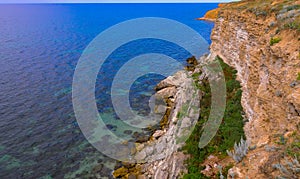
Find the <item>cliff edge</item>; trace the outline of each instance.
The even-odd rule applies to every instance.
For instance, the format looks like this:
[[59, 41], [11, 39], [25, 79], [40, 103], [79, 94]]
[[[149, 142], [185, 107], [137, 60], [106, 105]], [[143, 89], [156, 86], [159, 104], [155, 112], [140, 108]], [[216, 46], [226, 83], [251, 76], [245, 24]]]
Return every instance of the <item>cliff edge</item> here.
[[289, 161], [299, 160], [300, 154], [300, 39], [300, 1], [283, 1], [279, 0], [273, 1], [253, 0], [255, 1], [244, 1], [228, 4], [225, 6], [218, 8], [218, 15], [215, 21], [215, 25], [211, 37], [212, 41], [211, 48], [211, 52], [219, 56], [228, 64], [237, 70], [237, 78], [241, 82], [242, 90], [242, 105], [245, 112], [245, 118], [249, 121], [245, 124], [244, 129], [247, 138], [251, 143], [252, 149], [242, 161], [234, 166], [230, 171], [237, 178], [274, 178], [280, 176], [286, 178], [295, 178], [299, 177], [299, 173], [289, 168]]

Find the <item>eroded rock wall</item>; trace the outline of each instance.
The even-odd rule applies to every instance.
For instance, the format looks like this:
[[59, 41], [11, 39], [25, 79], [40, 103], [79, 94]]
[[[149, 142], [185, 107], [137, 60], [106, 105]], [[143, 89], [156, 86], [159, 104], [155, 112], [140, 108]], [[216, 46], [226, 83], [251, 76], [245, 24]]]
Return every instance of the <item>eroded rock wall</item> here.
[[133, 151], [133, 159], [136, 164], [125, 164], [120, 168], [114, 171], [114, 176], [121, 178], [132, 178], [151, 179], [149, 178], [158, 179], [174, 179], [179, 178], [182, 174], [187, 172], [185, 162], [188, 156], [179, 150], [184, 144], [185, 141], [189, 136], [198, 119], [200, 111], [200, 91], [194, 88], [192, 77], [191, 79], [192, 72], [184, 70], [182, 70], [167, 78], [159, 83], [156, 88], [157, 92], [155, 95], [157, 99], [164, 99], [168, 104], [169, 102], [167, 109], [161, 106], [157, 105], [155, 110], [163, 110], [170, 111], [166, 117], [167, 119], [164, 123], [163, 128], [154, 132], [149, 141], [141, 143], [137, 143]]
[[[241, 178], [264, 178], [267, 176], [262, 169], [266, 165], [275, 154], [266, 150], [265, 146], [276, 146], [280, 148], [279, 150], [284, 150], [283, 146], [278, 145], [279, 136], [283, 136], [288, 139], [293, 132], [298, 131], [297, 127], [300, 121], [300, 84], [297, 78], [300, 68], [300, 41], [299, 30], [291, 28], [285, 27], [278, 13], [272, 11], [272, 2], [269, 2], [270, 7], [270, 11], [265, 10], [261, 11], [269, 14], [258, 15], [257, 10], [259, 6], [256, 7], [256, 11], [251, 11], [250, 6], [251, 4], [255, 9], [255, 4], [253, 3], [244, 7], [246, 3], [233, 4], [221, 9], [211, 36], [212, 41], [211, 48], [211, 52], [221, 57], [226, 63], [235, 68], [238, 72], [238, 79], [241, 83], [243, 92], [242, 97], [242, 105], [246, 114], [245, 117], [250, 121], [245, 124], [244, 130], [247, 137], [251, 144], [255, 149], [251, 151], [244, 160], [242, 164], [237, 164], [237, 169]], [[300, 12], [296, 10], [293, 15], [287, 18], [297, 18]], [[272, 38], [280, 39], [279, 42], [271, 43]], [[290, 13], [286, 10], [281, 12], [281, 16]], [[292, 1], [296, 6], [300, 1]], [[270, 170], [269, 174], [272, 176]]]

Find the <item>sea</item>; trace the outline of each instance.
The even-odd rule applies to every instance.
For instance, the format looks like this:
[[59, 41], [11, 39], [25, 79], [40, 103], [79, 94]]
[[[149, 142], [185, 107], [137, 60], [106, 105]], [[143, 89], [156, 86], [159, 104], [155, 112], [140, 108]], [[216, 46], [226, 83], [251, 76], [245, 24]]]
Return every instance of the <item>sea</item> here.
[[[73, 109], [72, 98], [72, 85], [74, 72], [78, 61], [87, 45], [99, 34], [111, 26], [127, 20], [146, 17], [156, 17], [172, 19], [182, 23], [197, 31], [210, 44], [210, 34], [214, 24], [210, 22], [199, 21], [195, 19], [201, 17], [209, 10], [214, 9], [218, 5], [211, 3], [149, 4], [131, 4], [0, 4], [0, 179], [37, 178], [49, 179], [54, 178], [112, 178], [111, 173], [117, 161], [106, 156], [92, 146], [84, 136], [78, 125]], [[114, 112], [109, 94], [113, 79], [118, 70], [132, 57], [147, 52], [151, 52], [168, 54], [183, 63], [191, 55], [177, 46], [163, 41], [151, 39], [144, 39], [144, 41], [135, 41], [119, 47], [104, 63], [97, 78], [95, 96], [99, 113], [110, 114], [106, 125], [112, 130], [122, 130], [122, 126], [117, 124], [118, 117]], [[149, 111], [148, 100], [154, 92], [154, 86], [166, 77], [160, 75], [150, 74], [137, 79], [130, 89], [130, 103], [133, 109], [142, 113]]]

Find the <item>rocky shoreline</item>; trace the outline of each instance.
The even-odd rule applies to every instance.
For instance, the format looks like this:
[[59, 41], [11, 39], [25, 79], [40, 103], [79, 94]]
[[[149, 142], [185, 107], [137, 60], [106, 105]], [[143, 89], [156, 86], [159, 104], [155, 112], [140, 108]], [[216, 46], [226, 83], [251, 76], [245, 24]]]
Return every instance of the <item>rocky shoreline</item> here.
[[[261, 0], [243, 1], [219, 6], [216, 10], [209, 11], [202, 20], [215, 21], [215, 27], [212, 33], [211, 56], [201, 60], [208, 61], [217, 56], [221, 57], [225, 63], [237, 70], [237, 80], [241, 83], [242, 91], [241, 103], [244, 113], [245, 124], [244, 129], [247, 139], [251, 141], [250, 152], [239, 162], [228, 166], [226, 176], [234, 178], [274, 178], [282, 175], [280, 168], [289, 166], [284, 162], [299, 158], [300, 118], [299, 86], [300, 82], [299, 57], [299, 35], [300, 1], [283, 1], [265, 2]], [[114, 172], [114, 176], [120, 178], [158, 178], [177, 178], [187, 171], [184, 160], [188, 158], [181, 150], [182, 144], [177, 144], [173, 137], [179, 124], [185, 120], [177, 118], [182, 114], [181, 108], [186, 108], [181, 100], [189, 99], [192, 93], [183, 91], [194, 83], [188, 82], [193, 74], [202, 70], [200, 65], [185, 73], [181, 71], [161, 82], [157, 93], [169, 100], [169, 113], [163, 123], [166, 127], [155, 132], [149, 141], [136, 145], [136, 159], [147, 159], [143, 162], [126, 167], [126, 163]], [[211, 174], [214, 178], [219, 172], [212, 156], [208, 156], [202, 164], [207, 165], [204, 171]], [[228, 163], [230, 157], [224, 156], [222, 163], [218, 159], [218, 164]], [[289, 173], [290, 178], [297, 178], [300, 174]], [[184, 123], [191, 127], [194, 121], [190, 118], [190, 123]], [[198, 81], [207, 74], [202, 73]], [[199, 89], [198, 94], [200, 100], [202, 95]]]
[[223, 7], [227, 5], [225, 4], [220, 3], [219, 5], [218, 3], [218, 8], [205, 12], [207, 13], [202, 17], [196, 19], [198, 20], [202, 20], [206, 21], [215, 22], [218, 16], [218, 14], [222, 6]]
[[203, 80], [207, 80], [207, 78], [217, 80], [219, 73], [215, 73], [215, 71], [211, 71], [209, 63], [214, 61], [216, 58], [216, 54], [204, 55], [198, 60], [194, 57], [187, 59], [188, 65], [185, 69], [180, 71], [160, 82], [156, 88], [156, 97], [164, 99], [168, 105], [165, 115], [160, 124], [165, 124], [159, 129], [154, 132], [148, 141], [141, 143], [136, 143], [135, 149], [133, 154], [135, 163], [129, 163], [121, 162], [117, 165], [113, 174], [114, 178], [119, 178], [158, 179], [174, 179], [182, 177], [184, 174], [188, 173], [187, 166], [187, 160], [190, 156], [185, 152], [183, 152], [183, 148], [186, 144], [185, 142], [190, 136], [199, 118], [201, 108], [200, 107], [200, 102], [205, 93], [199, 89], [199, 85], [201, 85]]
[[[141, 143], [136, 143], [134, 158], [139, 163], [135, 164], [123, 163], [112, 173], [115, 178], [136, 178], [143, 179], [152, 178], [156, 179], [169, 178], [178, 178], [185, 173], [187, 173], [185, 161], [188, 157], [188, 155], [184, 154], [181, 149], [185, 143], [185, 141], [189, 136], [199, 117], [200, 109], [200, 100], [202, 95], [200, 90], [194, 87], [194, 81], [191, 76], [196, 72], [199, 72], [199, 66], [197, 66], [198, 62], [194, 57], [187, 59], [188, 65], [185, 70], [182, 70], [167, 78], [159, 83], [156, 88], [156, 97], [159, 98], [164, 99], [167, 104], [167, 108], [164, 116], [160, 123], [161, 129], [154, 132], [149, 141]], [[161, 106], [157, 106], [158, 109]]]

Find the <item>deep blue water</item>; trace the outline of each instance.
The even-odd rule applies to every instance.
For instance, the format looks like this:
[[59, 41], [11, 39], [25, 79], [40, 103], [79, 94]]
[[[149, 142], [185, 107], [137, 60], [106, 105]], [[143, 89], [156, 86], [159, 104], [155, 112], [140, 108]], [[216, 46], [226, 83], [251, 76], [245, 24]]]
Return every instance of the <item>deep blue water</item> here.
[[[46, 5], [36, 4], [34, 5], [0, 5], [0, 153], [0, 178], [72, 178], [76, 176], [92, 176], [96, 173], [109, 177], [115, 161], [104, 156], [90, 145], [82, 134], [76, 122], [72, 105], [71, 93], [72, 79], [77, 62], [85, 47], [102, 31], [115, 24], [129, 19], [141, 17], [162, 17], [176, 20], [189, 26], [199, 32], [208, 42], [213, 23], [198, 21], [194, 19], [203, 16], [206, 11], [215, 8], [218, 4], [77, 4], [56, 4]], [[128, 59], [142, 52], [153, 52], [169, 54], [183, 63], [190, 55], [176, 46], [158, 41], [146, 39], [142, 42], [132, 42], [121, 47], [111, 55], [99, 72], [96, 88], [97, 105], [100, 112], [111, 111], [110, 97], [108, 93], [114, 74]], [[154, 92], [153, 88], [163, 77], [158, 75], [148, 75], [138, 79], [131, 89], [131, 106], [142, 113], [148, 111], [145, 101], [149, 100], [149, 94]], [[103, 165], [102, 169], [95, 171], [94, 166]], [[146, 49], [141, 49], [141, 45]]]

